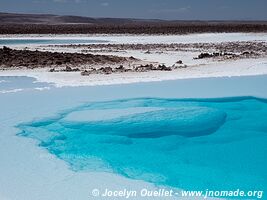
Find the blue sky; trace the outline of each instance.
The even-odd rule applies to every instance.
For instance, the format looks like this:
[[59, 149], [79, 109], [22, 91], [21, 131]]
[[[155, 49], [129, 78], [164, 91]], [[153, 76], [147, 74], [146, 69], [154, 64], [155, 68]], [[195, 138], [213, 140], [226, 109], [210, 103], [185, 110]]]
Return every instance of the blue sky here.
[[38, 13], [44, 13], [66, 15], [77, 15], [95, 17], [106, 17], [129, 18], [165, 19], [186, 20], [267, 20], [267, 0], [0, 0], [0, 12]]

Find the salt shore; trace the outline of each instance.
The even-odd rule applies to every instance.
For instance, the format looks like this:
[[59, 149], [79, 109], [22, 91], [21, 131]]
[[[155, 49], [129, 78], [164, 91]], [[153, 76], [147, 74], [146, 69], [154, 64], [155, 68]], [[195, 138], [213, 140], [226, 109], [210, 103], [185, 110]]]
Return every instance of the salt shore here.
[[193, 67], [165, 72], [160, 71], [158, 72], [153, 71], [153, 72], [132, 73], [114, 74], [105, 75], [101, 74], [90, 75], [90, 77], [80, 75], [80, 72], [58, 72], [53, 73], [49, 72], [45, 69], [33, 70], [9, 70], [1, 71], [0, 76], [27, 76], [36, 78], [39, 82], [46, 82], [55, 84], [57, 87], [70, 86], [85, 86], [104, 85], [121, 84], [125, 84], [141, 82], [149, 82], [169, 80], [185, 79], [198, 78], [221, 77], [248, 76], [258, 75], [262, 75], [267, 74], [267, 60], [264, 58], [260, 59], [247, 59], [220, 63]]
[[185, 43], [208, 42], [212, 43], [215, 42], [221, 42], [244, 41], [251, 41], [255, 40], [266, 41], [267, 39], [266, 33], [202, 33], [200, 34], [196, 34], [174, 35], [157, 35], [137, 34], [139, 35], [131, 34], [13, 34], [1, 35], [1, 39], [45, 39], [49, 40], [54, 39], [60, 39], [64, 40], [67, 39], [75, 40], [80, 39], [78, 40], [83, 40], [87, 39], [96, 41], [93, 43], [98, 43], [97, 41], [102, 40], [107, 41], [114, 44], [119, 43], [131, 44], [141, 43], [145, 44], [158, 43], [168, 44], [175, 43]]
[[[198, 51], [168, 51], [161, 53], [151, 51], [148, 55], [145, 51], [135, 50], [126, 50], [117, 52], [113, 51], [108, 53], [106, 51], [99, 54], [128, 57], [132, 56], [146, 62], [153, 62], [170, 66], [174, 65], [179, 60], [189, 67], [176, 69], [172, 71], [153, 71], [138, 73], [129, 72], [125, 73], [119, 73], [106, 75], [102, 74], [94, 74], [84, 77], [80, 75], [80, 72], [64, 72], [50, 73], [48, 69], [38, 69], [30, 70], [26, 69], [14, 70], [5, 70], [0, 72], [0, 76], [28, 76], [36, 78], [39, 81], [53, 83], [58, 87], [67, 86], [84, 86], [118, 84], [155, 81], [170, 80], [194, 78], [221, 77], [242, 76], [246, 76], [267, 74], [267, 60], [266, 56], [257, 58], [251, 58], [228, 60], [218, 62], [212, 59], [194, 60], [200, 52]], [[83, 40], [98, 41], [104, 40], [111, 44], [161, 44], [184, 43], [212, 43], [250, 41], [256, 41], [267, 42], [267, 33], [219, 33], [215, 34], [209, 33], [206, 34], [172, 35], [163, 36], [157, 35], [67, 35], [5, 35], [1, 36], [3, 40], [8, 39], [49, 39], [53, 44], [53, 40], [62, 39], [76, 41]], [[83, 49], [67, 47], [66, 49], [59, 46], [53, 48], [46, 45], [38, 44], [12, 44], [7, 46], [17, 49], [22, 49], [26, 46], [31, 50], [51, 51], [62, 52], [81, 52]]]

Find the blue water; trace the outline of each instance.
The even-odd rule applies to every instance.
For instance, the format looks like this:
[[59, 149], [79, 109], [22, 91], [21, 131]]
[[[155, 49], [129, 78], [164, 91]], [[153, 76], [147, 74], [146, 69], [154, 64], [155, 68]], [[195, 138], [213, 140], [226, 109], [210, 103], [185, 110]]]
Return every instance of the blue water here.
[[0, 39], [0, 46], [3, 45], [19, 45], [36, 44], [78, 44], [95, 43], [106, 43], [109, 41], [105, 40], [101, 40], [83, 39]]
[[22, 76], [0, 76], [0, 93], [4, 90], [24, 89], [28, 90], [30, 89], [48, 87], [53, 87], [53, 85], [48, 83], [41, 82], [37, 82], [36, 79], [30, 77]]
[[119, 100], [91, 103], [59, 113], [55, 116], [50, 118], [19, 125], [21, 131], [20, 135], [38, 140], [41, 147], [68, 163], [73, 171], [102, 171], [116, 173], [134, 179], [140, 179], [157, 184], [192, 190], [232, 190], [236, 189], [251, 190], [262, 190], [267, 189], [267, 163], [266, 159], [267, 151], [267, 100], [248, 97], [240, 97], [238, 98], [204, 99], [166, 99], [146, 98]]

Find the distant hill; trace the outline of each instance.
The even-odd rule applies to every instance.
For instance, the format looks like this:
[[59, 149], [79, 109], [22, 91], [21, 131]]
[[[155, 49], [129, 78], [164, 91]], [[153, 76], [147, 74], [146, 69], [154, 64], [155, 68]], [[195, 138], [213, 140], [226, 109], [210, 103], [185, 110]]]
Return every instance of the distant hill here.
[[163, 20], [155, 20], [139, 19], [117, 18], [99, 18], [85, 17], [79, 16], [63, 15], [39, 14], [28, 14], [6, 13], [1, 13], [0, 11], [0, 24], [90, 24], [94, 25], [99, 24], [119, 24], [140, 23], [154, 23], [163, 22]]
[[227, 23], [228, 24], [267, 24], [267, 21], [221, 21], [213, 20], [209, 21], [187, 20], [170, 20], [148, 19], [141, 19], [119, 18], [97, 18], [77, 16], [65, 15], [40, 14], [29, 14], [7, 13], [0, 13], [0, 24], [48, 24], [52, 25], [59, 24], [90, 24], [94, 25], [109, 24], [119, 24], [117, 25], [126, 24], [167, 24], [219, 24], [217, 23], [223, 24]]
[[46, 14], [27, 14], [5, 13], [0, 13], [0, 34], [56, 34], [117, 34], [179, 34], [217, 32], [267, 32], [267, 21], [203, 21], [171, 20], [143, 19], [115, 18], [97, 18], [77, 16], [66, 16]]

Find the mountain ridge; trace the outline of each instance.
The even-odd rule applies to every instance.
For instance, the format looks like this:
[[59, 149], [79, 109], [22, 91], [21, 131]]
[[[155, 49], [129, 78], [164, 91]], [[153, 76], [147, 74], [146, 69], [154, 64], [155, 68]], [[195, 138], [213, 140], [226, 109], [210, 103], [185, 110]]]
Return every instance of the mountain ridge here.
[[94, 25], [113, 24], [117, 25], [126, 24], [159, 24], [157, 23], [164, 24], [204, 24], [214, 24], [218, 23], [223, 24], [227, 23], [230, 24], [267, 24], [267, 21], [245, 20], [187, 20], [172, 20], [152, 19], [148, 19], [126, 18], [99, 18], [82, 16], [70, 15], [66, 15], [44, 14], [28, 14], [14, 13], [0, 12], [0, 24], [51, 24], [49, 25], [58, 24], [90, 24]]

